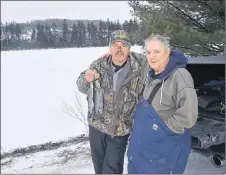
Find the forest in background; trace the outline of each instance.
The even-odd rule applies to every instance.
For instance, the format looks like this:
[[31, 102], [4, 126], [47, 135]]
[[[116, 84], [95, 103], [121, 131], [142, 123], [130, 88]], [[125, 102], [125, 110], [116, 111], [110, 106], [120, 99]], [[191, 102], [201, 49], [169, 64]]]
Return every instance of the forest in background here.
[[43, 49], [54, 48], [87, 47], [93, 47], [108, 46], [111, 32], [115, 30], [122, 29], [128, 32], [132, 39], [132, 44], [143, 45], [145, 38], [152, 34], [160, 34], [169, 37], [171, 46], [174, 49], [178, 49], [191, 56], [220, 55], [224, 54], [225, 42], [225, 0], [216, 0], [212, 1], [206, 0], [180, 1], [162, 1], [156, 0], [144, 1], [130, 0], [128, 3], [132, 9], [131, 12], [133, 19], [120, 23], [119, 20], [115, 21], [105, 20], [80, 20], [58, 19], [36, 20], [25, 23], [20, 23], [12, 22], [3, 24], [1, 22], [1, 50]]

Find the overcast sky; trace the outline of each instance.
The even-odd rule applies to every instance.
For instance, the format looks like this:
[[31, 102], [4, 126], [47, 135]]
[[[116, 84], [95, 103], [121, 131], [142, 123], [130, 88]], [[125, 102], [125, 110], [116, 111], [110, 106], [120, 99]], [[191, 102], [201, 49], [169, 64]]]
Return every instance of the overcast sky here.
[[131, 14], [128, 12], [132, 9], [129, 6], [127, 1], [45, 1], [1, 1], [1, 20], [3, 23], [12, 21], [19, 22], [25, 22], [37, 19], [59, 18], [62, 19], [81, 19], [96, 20], [100, 19], [105, 20], [108, 18], [112, 21], [119, 19], [121, 23], [125, 20], [128, 20], [132, 18]]

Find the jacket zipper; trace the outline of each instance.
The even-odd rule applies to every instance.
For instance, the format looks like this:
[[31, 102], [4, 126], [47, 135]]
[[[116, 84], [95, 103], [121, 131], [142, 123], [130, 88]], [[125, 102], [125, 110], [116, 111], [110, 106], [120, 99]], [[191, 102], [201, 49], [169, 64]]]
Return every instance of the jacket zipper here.
[[[118, 117], [119, 113], [118, 112], [119, 110], [118, 109], [120, 105], [118, 101], [118, 98], [123, 95], [121, 94], [125, 88], [128, 83], [133, 79], [137, 77], [140, 73], [140, 71], [136, 71], [134, 72], [128, 76], [126, 78], [124, 81], [124, 82], [119, 89], [118, 92], [121, 92], [117, 94], [116, 99], [116, 104], [114, 109], [112, 113], [113, 118], [113, 122], [111, 124], [111, 129], [110, 133], [112, 137], [113, 138], [115, 134], [117, 120], [116, 117]], [[117, 109], [117, 111], [114, 110]], [[115, 116], [114, 114], [115, 112]], [[114, 99], [114, 96], [113, 97]]]

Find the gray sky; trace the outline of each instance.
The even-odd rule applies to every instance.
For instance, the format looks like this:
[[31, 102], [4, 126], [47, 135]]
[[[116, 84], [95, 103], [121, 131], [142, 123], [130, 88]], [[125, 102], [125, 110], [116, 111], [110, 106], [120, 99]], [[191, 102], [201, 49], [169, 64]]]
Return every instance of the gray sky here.
[[127, 1], [1, 1], [1, 20], [3, 23], [12, 21], [19, 22], [25, 22], [37, 19], [59, 18], [64, 19], [81, 19], [96, 20], [100, 19], [105, 20], [108, 18], [112, 21], [119, 19], [121, 23], [122, 21], [131, 19], [132, 17], [129, 12], [131, 8], [129, 6]]

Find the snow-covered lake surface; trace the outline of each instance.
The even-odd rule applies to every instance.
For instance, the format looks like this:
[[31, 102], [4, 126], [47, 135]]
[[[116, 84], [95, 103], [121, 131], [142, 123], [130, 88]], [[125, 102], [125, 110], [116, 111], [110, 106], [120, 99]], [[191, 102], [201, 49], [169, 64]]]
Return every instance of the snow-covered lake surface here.
[[[1, 146], [4, 151], [20, 147], [24, 147], [33, 144], [39, 144], [50, 141], [54, 141], [81, 134], [86, 131], [85, 126], [80, 122], [64, 112], [62, 105], [63, 100], [66, 104], [74, 105], [75, 101], [74, 91], [81, 98], [84, 112], [86, 115], [87, 109], [87, 103], [84, 95], [77, 91], [76, 81], [81, 71], [87, 69], [90, 63], [108, 51], [108, 47], [99, 47], [97, 48], [82, 48], [60, 49], [39, 50], [15, 51], [1, 52], [1, 118], [1, 138], [2, 144]], [[139, 50], [139, 47], [135, 47], [134, 50]]]
[[[59, 49], [39, 50], [15, 51], [1, 52], [1, 153], [11, 151], [17, 148], [27, 147], [31, 145], [43, 144], [47, 142], [56, 142], [60, 140], [65, 140], [70, 137], [75, 137], [86, 133], [86, 128], [84, 124], [67, 114], [63, 110], [63, 101], [68, 104], [74, 106], [76, 101], [74, 91], [81, 99], [81, 103], [85, 116], [87, 112], [87, 103], [84, 95], [78, 92], [76, 85], [76, 81], [81, 71], [87, 69], [90, 63], [108, 51], [108, 47], [98, 47], [96, 48], [81, 48]], [[88, 141], [86, 139], [82, 141], [50, 150], [45, 150], [17, 156], [11, 156], [1, 159], [1, 167], [2, 173], [94, 173], [91, 160]], [[216, 168], [210, 163], [210, 157], [202, 155], [196, 152], [192, 151], [189, 158], [189, 162], [186, 169], [186, 173], [223, 173], [226, 167]], [[141, 48], [137, 46], [131, 49], [141, 53]], [[126, 169], [127, 161], [126, 159], [124, 173], [127, 173]]]

